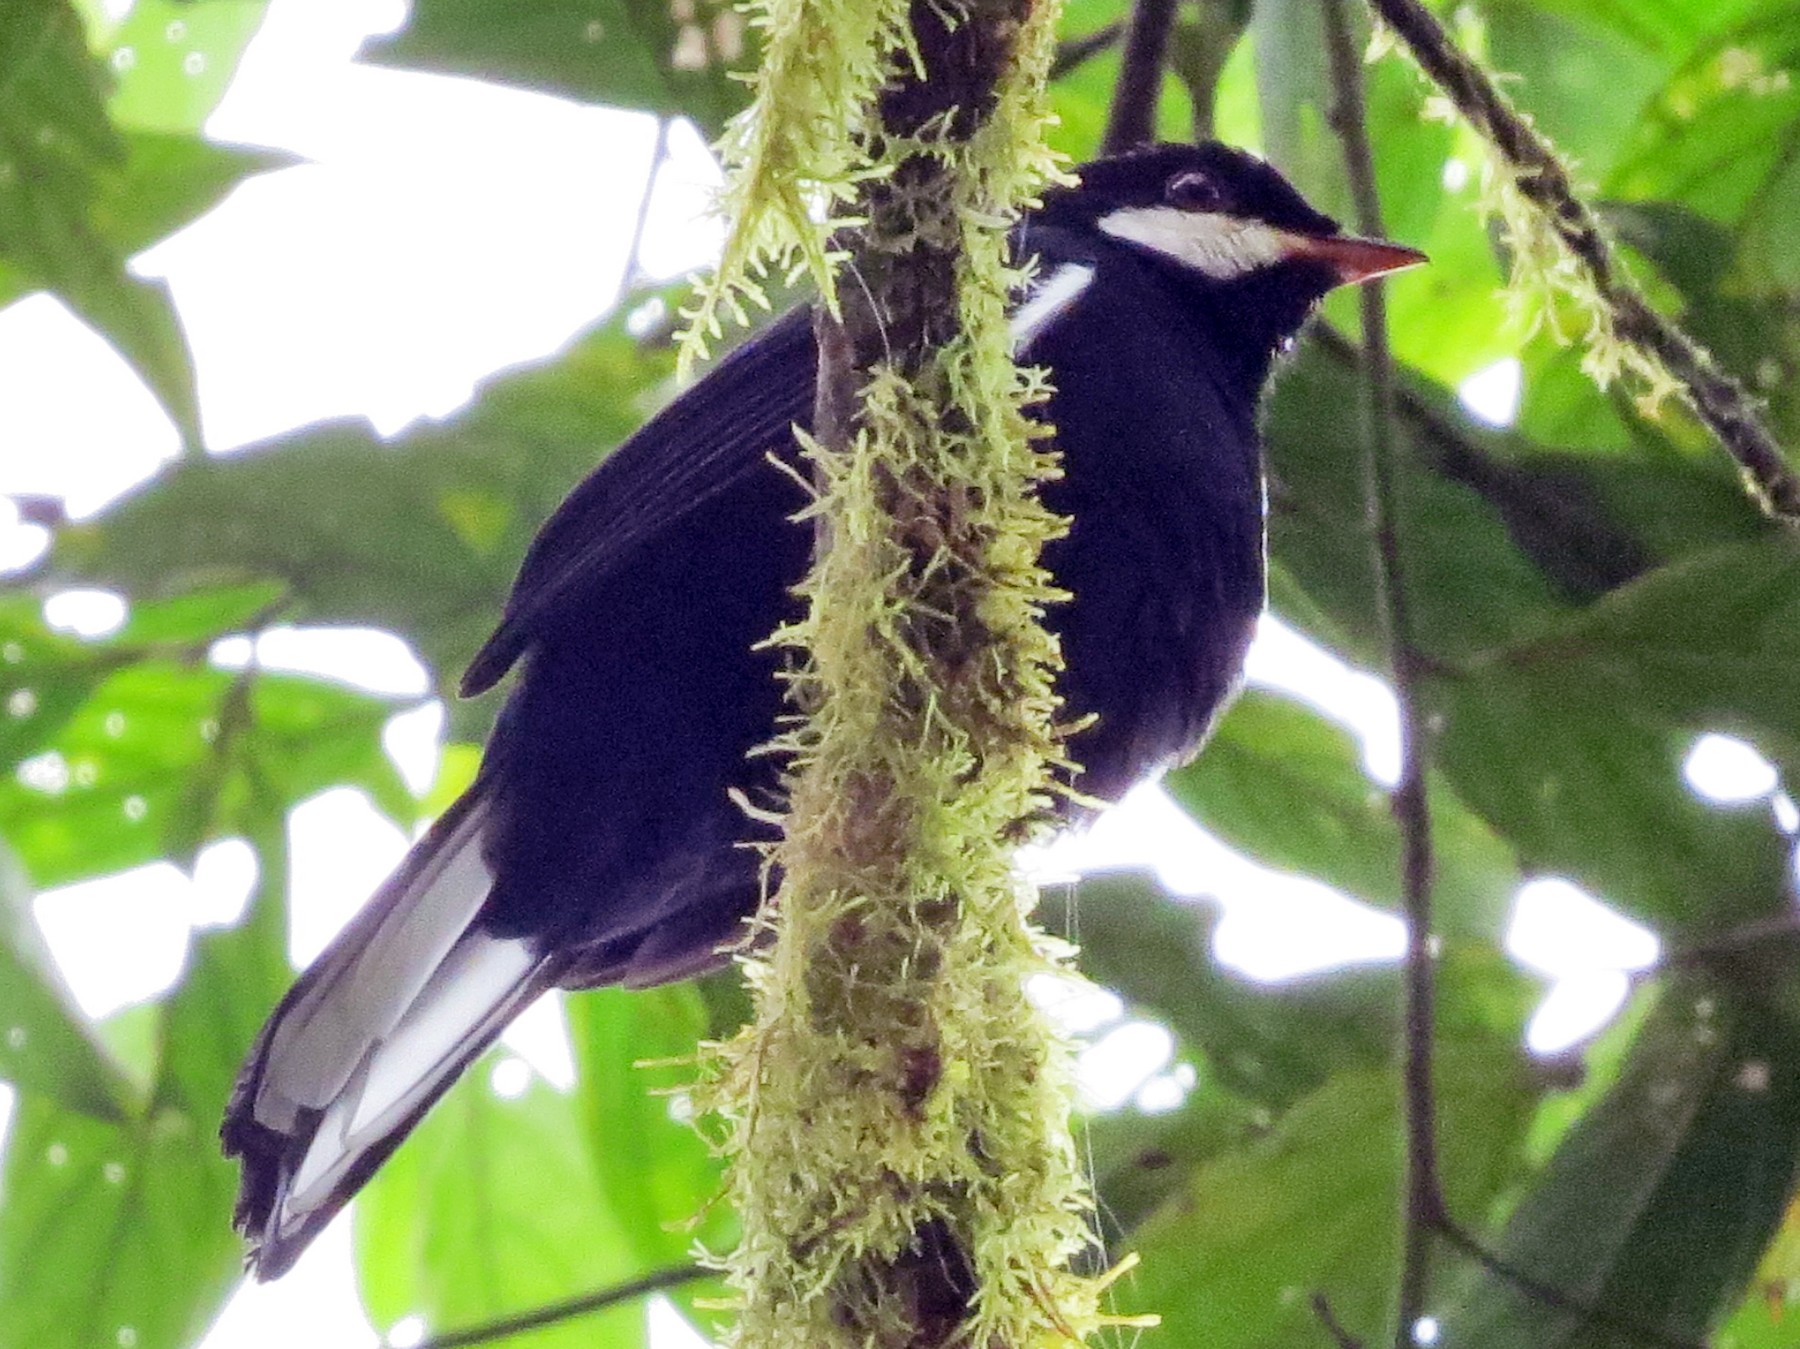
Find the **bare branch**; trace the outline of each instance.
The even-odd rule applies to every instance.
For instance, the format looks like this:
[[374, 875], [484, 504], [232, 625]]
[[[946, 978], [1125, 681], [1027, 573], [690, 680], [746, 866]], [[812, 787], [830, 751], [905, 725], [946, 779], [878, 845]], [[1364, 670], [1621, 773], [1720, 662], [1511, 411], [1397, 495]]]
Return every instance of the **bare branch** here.
[[641, 250], [646, 234], [649, 216], [660, 174], [668, 158], [668, 144], [671, 119], [666, 117], [658, 120], [650, 167], [635, 217], [631, 243], [620, 286], [621, 294], [627, 294], [638, 285], [642, 277]]
[[1319, 1321], [1338, 1349], [1365, 1349], [1363, 1342], [1351, 1334], [1337, 1318], [1324, 1292], [1315, 1292], [1311, 1299], [1312, 1308]]
[[[1394, 384], [1382, 284], [1378, 280], [1360, 289], [1366, 389], [1365, 484], [1374, 544], [1376, 599], [1386, 627], [1394, 683], [1402, 721], [1402, 767], [1390, 804], [1401, 835], [1404, 909], [1407, 925], [1402, 1058], [1406, 1143], [1406, 1169], [1400, 1286], [1397, 1300], [1395, 1344], [1410, 1349], [1428, 1290], [1432, 1237], [1444, 1214], [1436, 1150], [1436, 1114], [1433, 1072], [1435, 989], [1431, 944], [1433, 855], [1425, 770], [1425, 733], [1417, 693], [1420, 665], [1413, 648], [1398, 530]], [[1329, 117], [1342, 142], [1360, 232], [1378, 237], [1383, 231], [1367, 126], [1361, 67], [1346, 0], [1322, 0], [1334, 98]]]
[[1179, 0], [1136, 0], [1127, 35], [1121, 71], [1114, 92], [1101, 153], [1114, 154], [1154, 141], [1156, 112], [1162, 84], [1170, 36]]
[[1585, 1325], [1602, 1326], [1627, 1335], [1649, 1349], [1708, 1349], [1702, 1342], [1671, 1335], [1638, 1319], [1588, 1304], [1519, 1269], [1505, 1260], [1452, 1220], [1445, 1216], [1438, 1224], [1437, 1232], [1448, 1244], [1493, 1277], [1512, 1286], [1536, 1303], [1567, 1313]]
[[466, 1346], [483, 1344], [597, 1312], [646, 1295], [712, 1276], [714, 1272], [696, 1265], [686, 1265], [660, 1270], [631, 1281], [472, 1327], [430, 1338], [420, 1343], [416, 1349], [462, 1349]]
[[1089, 60], [1117, 45], [1123, 36], [1126, 26], [1120, 21], [1113, 21], [1090, 33], [1069, 39], [1059, 44], [1048, 77], [1054, 80], [1071, 73]]

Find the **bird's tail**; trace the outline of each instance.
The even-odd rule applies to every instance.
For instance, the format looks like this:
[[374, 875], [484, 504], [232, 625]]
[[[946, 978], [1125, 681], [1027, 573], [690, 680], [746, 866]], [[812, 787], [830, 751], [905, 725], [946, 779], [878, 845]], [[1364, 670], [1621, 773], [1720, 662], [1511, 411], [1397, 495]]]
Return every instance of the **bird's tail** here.
[[548, 965], [529, 941], [494, 938], [473, 925], [493, 881], [480, 853], [485, 803], [478, 784], [443, 815], [362, 911], [297, 981], [264, 1026], [239, 1076], [220, 1134], [227, 1155], [241, 1157], [242, 1176], [235, 1221], [252, 1243], [250, 1262], [258, 1278], [276, 1278], [360, 1187], [464, 1069], [552, 981]]

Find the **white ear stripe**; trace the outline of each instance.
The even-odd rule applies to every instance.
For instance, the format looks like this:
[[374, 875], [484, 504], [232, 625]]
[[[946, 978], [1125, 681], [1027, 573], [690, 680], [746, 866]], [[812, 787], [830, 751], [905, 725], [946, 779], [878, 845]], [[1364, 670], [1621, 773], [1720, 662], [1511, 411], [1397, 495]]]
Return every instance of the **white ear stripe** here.
[[1104, 234], [1148, 247], [1215, 280], [1229, 281], [1278, 262], [1286, 255], [1284, 232], [1266, 223], [1214, 213], [1188, 211], [1168, 206], [1121, 208], [1099, 219], [1098, 226]]

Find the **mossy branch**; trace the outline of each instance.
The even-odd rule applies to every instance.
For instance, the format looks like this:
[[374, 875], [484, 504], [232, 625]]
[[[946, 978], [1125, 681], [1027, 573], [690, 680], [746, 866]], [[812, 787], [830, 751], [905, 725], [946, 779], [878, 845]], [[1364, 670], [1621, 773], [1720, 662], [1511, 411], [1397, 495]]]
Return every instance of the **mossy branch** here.
[[1572, 186], [1570, 173], [1550, 142], [1511, 104], [1475, 60], [1462, 51], [1418, 0], [1367, 0], [1373, 10], [1471, 126], [1490, 145], [1503, 171], [1496, 201], [1501, 224], [1516, 257], [1514, 274], [1543, 275], [1587, 309], [1590, 327], [1584, 370], [1603, 384], [1624, 370], [1642, 379], [1651, 404], [1672, 392], [1683, 400], [1739, 465], [1750, 489], [1772, 516], [1800, 523], [1800, 482], [1754, 401], [1737, 381], [1720, 369], [1708, 351], [1673, 322], [1654, 310], [1621, 269], [1601, 222]]
[[[774, 940], [745, 962], [757, 1012], [743, 1034], [713, 1051], [700, 1101], [728, 1126], [729, 1183], [744, 1234], [723, 1265], [736, 1296], [739, 1349], [921, 1349], [958, 1343], [998, 1349], [1069, 1343], [1100, 1324], [1101, 1281], [1076, 1276], [1069, 1261], [1090, 1243], [1089, 1194], [1068, 1126], [1072, 1095], [1069, 1051], [1026, 996], [1026, 981], [1061, 958], [1025, 921], [1034, 897], [1013, 872], [1013, 852], [1050, 814], [1057, 650], [1039, 620], [1054, 596], [1038, 552], [1061, 527], [1035, 496], [1055, 462], [1026, 414], [1042, 384], [1013, 366], [1005, 307], [1020, 278], [1007, 259], [1007, 230], [1056, 168], [1042, 137], [1056, 16], [1053, 0], [766, 0], [769, 54], [750, 119], [738, 128], [731, 199], [742, 213], [724, 272], [696, 314], [701, 329], [750, 287], [759, 260], [821, 268], [819, 396], [808, 451], [814, 480], [815, 565], [802, 588], [808, 614], [775, 638], [793, 653], [791, 695], [800, 718], [778, 745], [793, 766], [783, 840], [769, 858], [780, 892], [762, 916]], [[806, 213], [813, 200], [831, 204], [833, 230]], [[833, 284], [832, 266], [854, 273], [856, 285]]]

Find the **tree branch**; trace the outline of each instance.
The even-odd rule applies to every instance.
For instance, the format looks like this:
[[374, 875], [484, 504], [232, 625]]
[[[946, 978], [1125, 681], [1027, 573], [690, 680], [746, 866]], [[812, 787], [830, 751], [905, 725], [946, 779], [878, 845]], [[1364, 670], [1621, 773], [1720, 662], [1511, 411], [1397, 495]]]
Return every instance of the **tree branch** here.
[[1338, 1349], [1365, 1349], [1363, 1343], [1349, 1332], [1338, 1319], [1324, 1292], [1316, 1292], [1312, 1295], [1311, 1304], [1314, 1312], [1326, 1332]]
[[1742, 469], [1750, 487], [1770, 513], [1789, 522], [1800, 521], [1800, 482], [1753, 400], [1736, 380], [1719, 369], [1709, 352], [1675, 324], [1656, 312], [1617, 267], [1607, 237], [1592, 209], [1574, 193], [1568, 171], [1551, 145], [1510, 103], [1475, 62], [1458, 49], [1435, 18], [1416, 0], [1367, 0], [1404, 43], [1429, 78], [1444, 91], [1475, 130], [1487, 140], [1511, 172], [1518, 193], [1591, 282], [1603, 311], [1597, 316], [1617, 340], [1635, 351], [1639, 369], [1670, 376], [1682, 398]]
[[[771, 25], [738, 226], [752, 237], [726, 250], [727, 266], [764, 248], [774, 210], [827, 267], [814, 317], [819, 382], [805, 454], [815, 480], [813, 567], [798, 590], [806, 609], [775, 640], [794, 654], [786, 689], [794, 710], [773, 750], [789, 757], [787, 812], [770, 862], [781, 883], [763, 916], [776, 937], [752, 959], [753, 1021], [715, 1054], [696, 1100], [729, 1130], [727, 1186], [743, 1224], [726, 1276], [741, 1296], [734, 1344], [762, 1349], [833, 1345], [911, 1349], [1051, 1343], [1107, 1324], [1096, 1278], [1070, 1266], [1091, 1244], [1090, 1198], [1070, 1131], [1065, 1047], [1027, 997], [1028, 977], [1049, 963], [1023, 918], [1012, 847], [1044, 808], [1061, 751], [1052, 714], [1056, 645], [1041, 626], [1041, 543], [1061, 530], [1034, 491], [1051, 469], [1025, 410], [1039, 392], [1014, 366], [1004, 303], [1014, 284], [1006, 228], [1054, 169], [1041, 136], [1057, 9], [1037, 0], [882, 0], [858, 85], [837, 78], [840, 23], [814, 6]], [[835, 183], [833, 234], [822, 238], [798, 182]]]
[[1156, 113], [1167, 53], [1178, 0], [1135, 0], [1126, 41], [1121, 71], [1116, 85], [1101, 153], [1114, 155], [1154, 140]]
[[686, 1265], [656, 1271], [634, 1280], [486, 1323], [426, 1339], [415, 1349], [462, 1349], [466, 1346], [486, 1343], [590, 1314], [653, 1293], [712, 1276], [714, 1272], [696, 1265]]
[[1071, 73], [1089, 60], [1119, 44], [1126, 27], [1121, 21], [1113, 21], [1090, 33], [1069, 39], [1059, 44], [1049, 74], [1051, 81]]
[[1636, 1318], [1591, 1305], [1516, 1267], [1488, 1248], [1472, 1234], [1446, 1215], [1438, 1223], [1436, 1231], [1448, 1244], [1491, 1276], [1512, 1286], [1536, 1303], [1567, 1313], [1585, 1325], [1599, 1326], [1628, 1335], [1634, 1340], [1653, 1349], [1708, 1349], [1703, 1343], [1668, 1334]]
[[641, 247], [646, 234], [649, 216], [658, 179], [668, 157], [669, 130], [672, 118], [663, 117], [658, 120], [650, 167], [635, 217], [631, 243], [620, 286], [621, 295], [627, 294], [637, 285], [642, 274]]
[[[1411, 629], [1398, 531], [1395, 397], [1382, 282], [1376, 281], [1360, 288], [1366, 383], [1365, 485], [1373, 537], [1377, 607], [1384, 620], [1402, 726], [1402, 774], [1390, 802], [1402, 838], [1404, 911], [1407, 924], [1402, 1057], [1406, 1150], [1401, 1272], [1394, 1342], [1401, 1349], [1411, 1349], [1428, 1290], [1432, 1239], [1444, 1215], [1437, 1159], [1433, 1045], [1435, 989], [1431, 944], [1433, 864], [1430, 812], [1425, 779], [1425, 732], [1418, 697], [1420, 666], [1410, 638]], [[1329, 117], [1342, 142], [1360, 232], [1376, 236], [1383, 232], [1366, 119], [1361, 67], [1346, 0], [1322, 0], [1334, 98]]]

